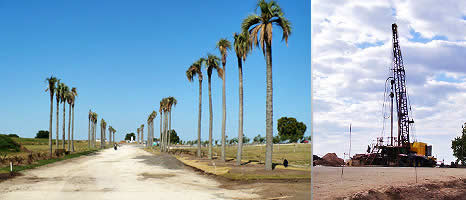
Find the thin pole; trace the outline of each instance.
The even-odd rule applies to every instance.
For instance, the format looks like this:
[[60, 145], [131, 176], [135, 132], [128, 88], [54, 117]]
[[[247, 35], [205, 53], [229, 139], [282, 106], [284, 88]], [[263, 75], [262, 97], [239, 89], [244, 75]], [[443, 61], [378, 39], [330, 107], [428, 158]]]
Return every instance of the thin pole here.
[[349, 153], [349, 158], [351, 158], [351, 122], [350, 124], [350, 128], [349, 126], [350, 134], [350, 140]]
[[390, 116], [391, 120], [391, 146], [393, 146], [393, 100], [394, 96], [393, 91], [393, 85], [394, 81], [392, 79], [391, 84], [392, 82], [391, 87], [391, 91], [390, 95], [391, 99], [391, 118]]

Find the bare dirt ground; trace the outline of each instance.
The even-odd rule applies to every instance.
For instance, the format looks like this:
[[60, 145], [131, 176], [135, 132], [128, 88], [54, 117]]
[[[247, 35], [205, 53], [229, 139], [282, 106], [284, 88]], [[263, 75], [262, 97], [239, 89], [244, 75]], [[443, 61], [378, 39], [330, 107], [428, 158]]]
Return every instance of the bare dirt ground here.
[[186, 167], [176, 159], [168, 155], [153, 155], [133, 145], [125, 145], [116, 151], [112, 149], [107, 149], [94, 155], [86, 156], [55, 163], [31, 170], [25, 171], [23, 175], [4, 181], [0, 183], [0, 199], [74, 199], [183, 199], [261, 199], [256, 193], [257, 189], [253, 187], [243, 188], [233, 187], [229, 189], [214, 179], [204, 176]]
[[196, 169], [196, 170], [208, 175], [222, 184], [221, 187], [228, 189], [239, 190], [251, 188], [256, 188], [255, 193], [261, 197], [257, 199], [281, 199], [306, 200], [310, 199], [311, 193], [311, 183], [310, 170], [289, 167], [285, 169], [283, 166], [277, 166], [273, 171], [266, 171], [264, 168], [264, 164], [259, 164], [255, 162], [243, 162], [242, 166], [237, 166], [235, 160], [228, 160], [224, 162], [217, 159], [210, 160], [206, 158], [200, 159], [192, 155], [183, 154], [183, 159], [190, 160], [195, 160], [197, 164], [200, 164], [211, 167], [215, 166], [219, 169], [225, 167], [229, 168], [228, 172], [215, 175], [211, 174], [214, 173], [213, 169]]
[[[423, 195], [430, 193], [425, 193], [428, 190], [436, 190], [440, 192], [438, 197], [433, 199], [448, 199], [458, 194], [464, 193], [465, 185], [464, 181], [466, 178], [466, 169], [446, 168], [412, 168], [378, 167], [344, 167], [342, 176], [342, 167], [326, 167], [318, 166], [314, 168], [313, 179], [313, 193], [314, 199], [375, 199], [402, 199], [406, 198], [413, 199], [425, 199]], [[390, 192], [395, 193], [405, 194], [408, 196], [390, 196]], [[416, 169], [417, 171], [417, 184], [416, 181]], [[430, 196], [435, 195], [433, 192]], [[426, 191], [423, 193], [418, 191]]]

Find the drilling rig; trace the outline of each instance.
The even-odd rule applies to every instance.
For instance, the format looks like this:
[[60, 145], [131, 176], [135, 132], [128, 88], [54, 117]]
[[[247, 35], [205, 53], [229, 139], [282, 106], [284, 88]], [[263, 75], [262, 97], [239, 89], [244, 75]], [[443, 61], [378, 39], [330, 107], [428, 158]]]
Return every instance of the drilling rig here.
[[[399, 44], [397, 25], [392, 23], [392, 37], [393, 45], [392, 49], [393, 55], [391, 72], [393, 72], [393, 76], [387, 78], [386, 83], [390, 82], [390, 114], [391, 123], [390, 136], [385, 141], [383, 137], [378, 137], [375, 143], [369, 146], [368, 147], [367, 154], [357, 154], [352, 158], [351, 162], [353, 166], [375, 165], [392, 166], [420, 166], [431, 167], [436, 165], [436, 158], [432, 157], [432, 146], [422, 142], [410, 142], [410, 126], [414, 124], [414, 120], [409, 116], [410, 108], [407, 95], [405, 69], [403, 64], [403, 60], [401, 50]], [[394, 137], [393, 127], [394, 101], [396, 102], [397, 125], [397, 136]]]

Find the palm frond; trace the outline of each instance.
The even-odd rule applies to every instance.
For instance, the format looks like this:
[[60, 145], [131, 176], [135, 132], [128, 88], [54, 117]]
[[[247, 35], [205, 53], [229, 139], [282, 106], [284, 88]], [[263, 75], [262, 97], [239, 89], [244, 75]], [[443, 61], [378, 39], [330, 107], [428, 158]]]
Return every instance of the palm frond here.
[[251, 49], [251, 45], [248, 32], [243, 32], [239, 34], [238, 33], [234, 33], [234, 48], [238, 58], [243, 59], [243, 61], [245, 61], [248, 53], [249, 53]]
[[222, 63], [224, 66], [226, 62], [227, 52], [229, 50], [231, 50], [231, 44], [227, 39], [223, 38], [222, 38], [217, 42], [216, 47], [217, 48], [218, 48], [222, 57]]

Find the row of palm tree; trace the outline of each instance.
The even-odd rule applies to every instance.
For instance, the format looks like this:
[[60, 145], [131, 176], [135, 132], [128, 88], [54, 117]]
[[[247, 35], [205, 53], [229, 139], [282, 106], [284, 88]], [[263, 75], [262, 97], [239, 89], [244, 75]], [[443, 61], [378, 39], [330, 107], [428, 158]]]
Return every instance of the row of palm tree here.
[[[88, 137], [88, 147], [91, 148], [96, 148], [96, 132], [98, 117], [97, 113], [93, 112], [90, 109], [88, 117], [89, 118]], [[100, 133], [101, 131], [100, 140], [100, 148], [103, 149], [105, 148], [107, 141], [106, 128], [107, 130], [107, 122], [102, 118], [100, 122]], [[112, 126], [108, 126], [109, 142], [111, 144], [115, 143], [115, 135], [116, 131]]]
[[98, 117], [97, 113], [93, 112], [90, 109], [89, 111], [89, 119], [88, 136], [88, 147], [91, 148], [91, 147], [94, 148], [96, 147], [96, 136], [97, 118]]
[[[284, 17], [284, 14], [278, 3], [272, 0], [268, 2], [264, 0], [259, 0], [255, 9], [260, 11], [256, 14], [251, 14], [244, 19], [241, 25], [241, 33], [233, 33], [233, 44], [238, 63], [239, 81], [239, 101], [238, 140], [237, 165], [241, 165], [242, 149], [243, 127], [243, 83], [242, 79], [243, 75], [242, 70], [243, 64], [246, 60], [247, 56], [254, 47], [261, 48], [266, 61], [266, 149], [265, 170], [272, 170], [273, 130], [273, 98], [272, 75], [272, 34], [273, 26], [279, 27], [282, 31], [282, 39], [287, 43], [289, 35], [291, 34], [291, 24], [288, 19]], [[227, 39], [223, 38], [217, 42], [216, 47], [220, 52], [222, 64], [222, 69], [218, 65], [218, 58], [212, 55], [208, 55], [207, 58], [201, 58], [189, 66], [185, 74], [191, 83], [196, 75], [198, 77], [199, 85], [199, 101], [198, 124], [198, 149], [197, 154], [200, 158], [201, 136], [202, 86], [203, 75], [201, 70], [204, 63], [206, 64], [209, 81], [209, 114], [210, 118], [209, 127], [209, 159], [212, 159], [212, 111], [211, 94], [210, 77], [213, 69], [216, 70], [223, 83], [222, 88], [222, 106], [223, 110], [222, 114], [222, 137], [221, 141], [222, 145], [221, 156], [221, 160], [225, 161], [225, 131], [226, 113], [225, 90], [225, 69], [228, 51], [231, 50], [231, 44]], [[208, 62], [210, 57], [213, 62]]]
[[147, 123], [148, 125], [148, 129], [147, 142], [146, 146], [151, 147], [153, 143], [154, 139], [154, 136], [153, 121], [157, 115], [157, 113], [154, 109], [148, 117]]
[[113, 145], [115, 142], [115, 134], [116, 130], [111, 126], [110, 125], [108, 129], [109, 131], [109, 143]]
[[101, 138], [100, 143], [101, 141], [101, 146], [99, 146], [103, 149], [105, 148], [105, 144], [106, 136], [105, 137], [107, 123], [106, 122], [102, 117], [100, 124], [101, 128]]
[[[161, 126], [160, 148], [162, 152], [167, 152], [169, 151], [170, 143], [170, 136], [169, 132], [171, 129], [171, 112], [173, 107], [177, 105], [177, 99], [171, 96], [169, 97], [163, 98], [160, 102], [160, 107], [159, 109], [161, 121], [160, 128]], [[162, 119], [164, 123], [162, 125]], [[163, 111], [163, 116], [162, 114]]]
[[74, 87], [70, 90], [68, 86], [62, 82], [57, 77], [52, 76], [46, 79], [48, 86], [45, 92], [49, 92], [50, 96], [50, 108], [49, 131], [49, 153], [52, 157], [52, 135], [53, 107], [54, 96], [55, 96], [57, 108], [56, 113], [56, 149], [60, 148], [59, 147], [59, 109], [60, 103], [63, 103], [63, 120], [62, 149], [65, 149], [65, 123], [66, 119], [65, 115], [66, 111], [66, 102], [69, 106], [68, 125], [68, 151], [75, 152], [74, 145], [74, 110], [75, 102], [77, 94], [77, 89]]

